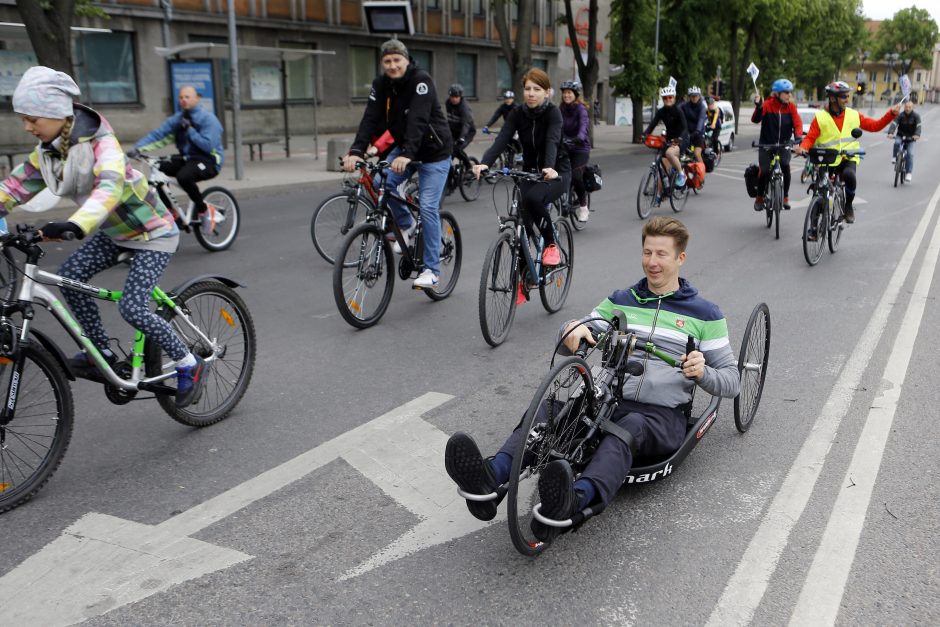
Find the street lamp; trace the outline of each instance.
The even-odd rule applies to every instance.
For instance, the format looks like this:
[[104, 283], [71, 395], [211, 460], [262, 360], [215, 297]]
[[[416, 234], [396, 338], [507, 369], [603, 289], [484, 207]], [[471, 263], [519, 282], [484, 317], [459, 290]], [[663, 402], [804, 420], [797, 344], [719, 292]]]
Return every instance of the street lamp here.
[[889, 103], [893, 101], [892, 78], [893, 69], [898, 60], [900, 55], [896, 52], [885, 54], [885, 60], [889, 65], [887, 85], [886, 88], [888, 92], [888, 99]]

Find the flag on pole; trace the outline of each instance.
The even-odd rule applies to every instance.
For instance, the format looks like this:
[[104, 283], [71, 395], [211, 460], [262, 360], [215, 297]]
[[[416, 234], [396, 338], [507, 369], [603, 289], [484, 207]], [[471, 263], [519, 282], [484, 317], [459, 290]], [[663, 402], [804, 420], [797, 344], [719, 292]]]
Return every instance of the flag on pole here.
[[670, 76], [668, 86], [669, 84], [669, 87], [674, 89], [677, 85], [677, 81], [674, 77]]
[[752, 61], [747, 68], [746, 71], [751, 77], [756, 90], [756, 81], [759, 74], [759, 70], [756, 65]]
[[900, 75], [899, 82], [903, 96], [906, 97], [910, 96], [912, 89], [912, 84], [908, 74]]

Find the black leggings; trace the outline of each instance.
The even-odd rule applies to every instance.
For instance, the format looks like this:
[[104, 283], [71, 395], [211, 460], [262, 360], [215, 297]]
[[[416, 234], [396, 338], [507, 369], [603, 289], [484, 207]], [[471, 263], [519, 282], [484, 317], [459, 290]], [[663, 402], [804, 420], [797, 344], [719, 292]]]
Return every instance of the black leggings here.
[[203, 212], [206, 208], [202, 195], [198, 187], [197, 182], [213, 178], [218, 174], [218, 169], [214, 161], [208, 158], [194, 157], [187, 158], [181, 155], [174, 155], [169, 162], [161, 163], [160, 170], [170, 176], [176, 177], [179, 184], [193, 202], [197, 212]]
[[580, 206], [587, 206], [587, 195], [582, 177], [590, 156], [589, 152], [569, 152], [572, 168], [572, 184]]
[[784, 197], [789, 195], [791, 179], [790, 164], [791, 153], [789, 149], [783, 149], [775, 151], [764, 149], [760, 149], [758, 155], [760, 171], [760, 175], [758, 183], [758, 196], [764, 196], [771, 171], [770, 161], [773, 153], [776, 152], [780, 157], [780, 165], [783, 173]]
[[566, 174], [550, 181], [521, 181], [519, 185], [522, 193], [522, 201], [523, 217], [528, 230], [533, 233], [533, 225], [537, 227], [544, 240], [545, 247], [555, 243], [554, 235], [550, 213], [548, 207], [566, 191], [570, 183], [570, 175]]
[[856, 163], [845, 159], [839, 165], [831, 170], [840, 173], [841, 177], [845, 184], [845, 198], [847, 207], [851, 207], [856, 193], [857, 184], [856, 169]]

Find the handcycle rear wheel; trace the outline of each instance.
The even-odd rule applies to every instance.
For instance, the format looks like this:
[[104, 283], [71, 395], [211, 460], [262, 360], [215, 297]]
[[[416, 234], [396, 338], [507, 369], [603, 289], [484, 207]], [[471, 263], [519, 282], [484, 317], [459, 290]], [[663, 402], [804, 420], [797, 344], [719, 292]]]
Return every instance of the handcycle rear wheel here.
[[828, 210], [823, 199], [817, 196], [813, 196], [805, 216], [802, 240], [804, 257], [808, 264], [812, 266], [817, 264], [821, 257], [828, 228]]
[[741, 379], [739, 395], [734, 398], [734, 416], [736, 428], [742, 433], [748, 430], [759, 406], [768, 366], [771, 331], [769, 308], [765, 303], [759, 303], [753, 310], [746, 325], [741, 347], [738, 357], [738, 369]]
[[557, 459], [566, 459], [575, 466], [585, 462], [586, 452], [581, 445], [587, 427], [580, 419], [587, 404], [585, 395], [593, 392], [593, 381], [588, 363], [580, 357], [569, 357], [558, 363], [543, 379], [518, 428], [524, 436], [514, 454], [508, 493], [508, 518], [510, 535], [517, 550], [524, 555], [535, 556], [547, 548], [548, 544], [537, 539], [531, 531], [533, 507], [539, 502], [538, 487], [538, 476], [548, 463]]
[[439, 260], [440, 266], [439, 281], [436, 287], [424, 290], [425, 294], [433, 300], [438, 301], [447, 298], [455, 288], [460, 272], [462, 260], [462, 243], [460, 230], [453, 214], [447, 211], [440, 211], [441, 229], [440, 256]]
[[221, 251], [230, 247], [237, 236], [240, 225], [240, 212], [238, 204], [233, 194], [223, 187], [211, 187], [203, 191], [203, 200], [207, 206], [207, 210], [202, 215], [199, 223], [195, 225], [194, 234], [198, 242], [206, 249], [213, 252]]
[[657, 173], [653, 166], [646, 174], [641, 181], [637, 196], [637, 208], [638, 216], [642, 219], [648, 218], [651, 213], [654, 206], [657, 192]]
[[515, 313], [518, 276], [518, 269], [513, 242], [513, 232], [505, 228], [490, 246], [485, 257], [480, 280], [478, 303], [479, 321], [484, 340], [494, 348], [504, 342], [511, 328]]
[[539, 285], [539, 295], [544, 308], [550, 313], [555, 313], [563, 306], [568, 294], [573, 274], [573, 236], [567, 220], [563, 218], [555, 221], [553, 226], [557, 237], [556, 243], [560, 251], [561, 263], [557, 266], [547, 268], [543, 265], [541, 269], [542, 276]]
[[[231, 288], [217, 281], [203, 281], [190, 286], [174, 299], [177, 304], [209, 339], [216, 341], [222, 347], [205, 374], [203, 393], [196, 402], [183, 409], [178, 408], [173, 396], [157, 395], [157, 400], [166, 413], [176, 421], [188, 426], [201, 427], [211, 425], [224, 419], [240, 401], [250, 382], [257, 353], [256, 332], [251, 314], [241, 297]], [[195, 355], [205, 358], [212, 356], [212, 350], [180, 317], [177, 310], [164, 309], [159, 312], [168, 322], [189, 350]], [[145, 348], [145, 369], [148, 376], [157, 376], [172, 366], [172, 360], [153, 339], [148, 338]]]
[[368, 328], [377, 323], [384, 314], [391, 300], [395, 280], [394, 261], [391, 247], [380, 228], [373, 224], [366, 223], [354, 228], [347, 236], [338, 250], [333, 269], [333, 290], [334, 300], [343, 319], [355, 328]]
[[315, 210], [311, 217], [310, 232], [312, 241], [317, 251], [328, 263], [333, 264], [336, 248], [350, 230], [365, 219], [372, 207], [372, 203], [364, 197], [359, 197], [353, 192], [346, 191], [336, 193], [327, 197]]
[[[68, 447], [72, 433], [74, 417], [73, 401], [68, 379], [57, 361], [47, 352], [38, 346], [31, 344], [20, 348], [24, 361], [23, 368], [17, 383], [16, 407], [14, 419], [0, 429], [0, 513], [13, 509], [31, 499], [45, 484], [57, 469]], [[8, 391], [14, 367], [13, 363], [5, 359], [0, 366], [0, 386]]]

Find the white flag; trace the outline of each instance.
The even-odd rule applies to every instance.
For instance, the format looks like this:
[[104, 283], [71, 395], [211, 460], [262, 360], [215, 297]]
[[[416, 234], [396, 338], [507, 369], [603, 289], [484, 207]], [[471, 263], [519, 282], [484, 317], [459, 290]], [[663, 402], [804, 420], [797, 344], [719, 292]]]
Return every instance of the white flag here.
[[674, 77], [670, 76], [668, 86], [669, 84], [669, 87], [674, 89], [677, 85], [677, 81]]
[[905, 74], [900, 76], [899, 81], [903, 97], [907, 97], [911, 94], [912, 90], [912, 85], [910, 79], [907, 74]]
[[756, 65], [752, 61], [749, 65], [746, 71], [751, 77], [756, 87], [756, 80], [759, 74], [759, 70]]

